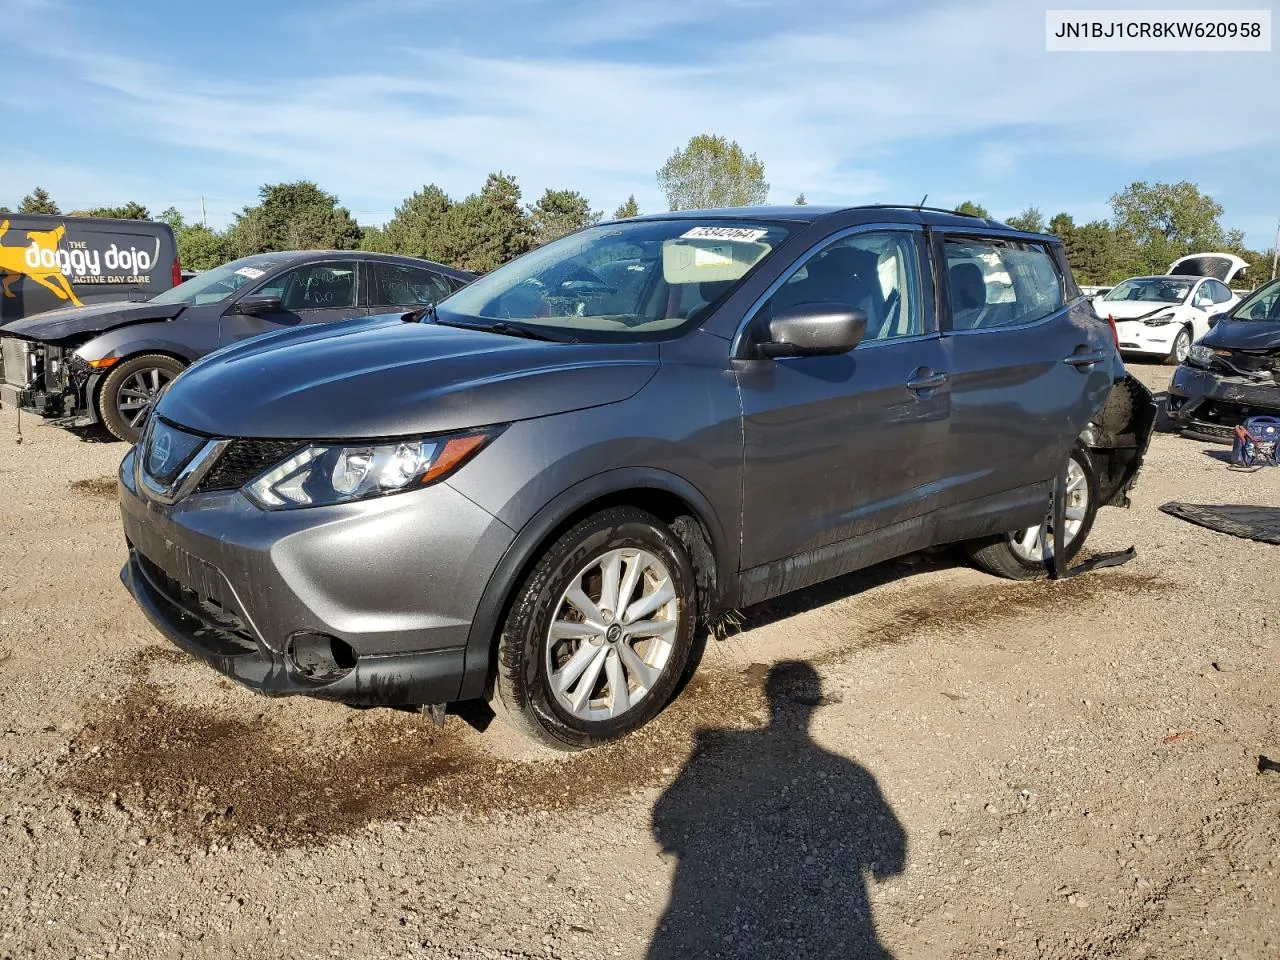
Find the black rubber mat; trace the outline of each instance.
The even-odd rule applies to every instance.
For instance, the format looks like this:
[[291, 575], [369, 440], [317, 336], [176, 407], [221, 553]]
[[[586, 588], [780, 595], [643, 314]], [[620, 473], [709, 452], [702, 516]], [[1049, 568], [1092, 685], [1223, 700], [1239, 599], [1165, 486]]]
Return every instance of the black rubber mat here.
[[1280, 508], [1245, 505], [1217, 505], [1195, 504], [1172, 501], [1159, 506], [1161, 511], [1207, 528], [1235, 536], [1272, 544], [1280, 545]]

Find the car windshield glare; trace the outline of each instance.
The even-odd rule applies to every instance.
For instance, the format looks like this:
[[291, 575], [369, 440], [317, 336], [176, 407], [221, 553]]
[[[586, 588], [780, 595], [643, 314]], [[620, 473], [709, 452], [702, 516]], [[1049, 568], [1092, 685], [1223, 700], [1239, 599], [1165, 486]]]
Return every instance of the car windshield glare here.
[[1280, 278], [1259, 288], [1246, 299], [1231, 313], [1230, 318], [1234, 321], [1252, 321], [1280, 323]]
[[210, 304], [222, 302], [246, 285], [264, 276], [282, 262], [281, 258], [268, 255], [256, 255], [236, 260], [200, 274], [185, 282], [152, 298], [151, 303], [165, 305], [185, 304], [189, 306]]
[[1138, 278], [1124, 281], [1112, 289], [1103, 299], [1108, 302], [1123, 301], [1131, 301], [1174, 304], [1184, 302], [1194, 282], [1165, 278]]
[[510, 320], [526, 327], [542, 327], [570, 334], [575, 339], [599, 341], [656, 339], [702, 319], [787, 237], [788, 228], [777, 224], [730, 220], [675, 219], [613, 223], [589, 228], [546, 245], [482, 277], [443, 302], [437, 310], [441, 322], [486, 325]]

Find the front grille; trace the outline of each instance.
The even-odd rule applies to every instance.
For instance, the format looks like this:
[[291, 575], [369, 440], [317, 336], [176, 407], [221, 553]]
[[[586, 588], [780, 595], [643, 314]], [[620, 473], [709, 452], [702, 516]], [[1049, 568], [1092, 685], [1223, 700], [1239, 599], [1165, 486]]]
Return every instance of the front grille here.
[[28, 345], [26, 341], [10, 337], [0, 338], [0, 381], [17, 387], [24, 388], [30, 385], [28, 353]]
[[236, 439], [222, 454], [196, 488], [196, 493], [237, 490], [303, 446], [301, 442], [292, 440]]

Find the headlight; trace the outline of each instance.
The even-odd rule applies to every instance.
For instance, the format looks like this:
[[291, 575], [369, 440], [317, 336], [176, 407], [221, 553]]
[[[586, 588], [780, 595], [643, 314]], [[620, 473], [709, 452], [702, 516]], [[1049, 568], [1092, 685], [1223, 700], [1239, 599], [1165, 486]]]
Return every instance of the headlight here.
[[1170, 323], [1175, 322], [1176, 318], [1174, 311], [1168, 310], [1142, 320], [1145, 326], [1154, 327], [1164, 326]]
[[1209, 348], [1199, 344], [1193, 344], [1190, 348], [1187, 359], [1189, 364], [1206, 368], [1211, 367], [1215, 358], [1213, 351]]
[[260, 508], [271, 510], [328, 505], [374, 498], [419, 488], [444, 478], [471, 458], [497, 434], [495, 429], [454, 435], [366, 444], [312, 444], [295, 453], [241, 489]]

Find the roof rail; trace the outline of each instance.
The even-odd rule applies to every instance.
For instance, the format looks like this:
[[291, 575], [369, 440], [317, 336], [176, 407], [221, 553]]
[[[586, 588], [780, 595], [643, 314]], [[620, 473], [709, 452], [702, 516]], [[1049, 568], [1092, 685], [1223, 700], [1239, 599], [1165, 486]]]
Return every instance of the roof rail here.
[[897, 203], [860, 204], [861, 208], [881, 209], [898, 209], [935, 212], [983, 220], [990, 219], [981, 217], [975, 214], [971, 214], [952, 209], [940, 207]]

